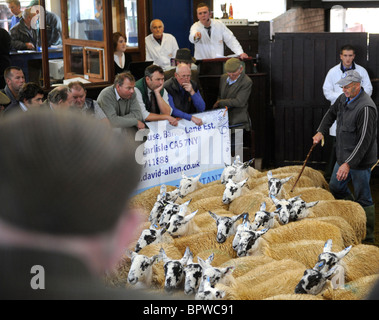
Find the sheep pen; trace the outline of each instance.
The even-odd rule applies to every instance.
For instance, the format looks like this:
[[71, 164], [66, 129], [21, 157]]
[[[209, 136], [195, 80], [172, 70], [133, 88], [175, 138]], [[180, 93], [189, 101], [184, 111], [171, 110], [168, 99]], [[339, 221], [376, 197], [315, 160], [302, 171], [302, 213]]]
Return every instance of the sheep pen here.
[[[223, 293], [223, 299], [252, 300], [256, 299], [279, 300], [351, 300], [364, 299], [379, 278], [379, 247], [361, 244], [365, 237], [366, 217], [362, 208], [356, 202], [334, 199], [323, 176], [319, 171], [306, 167], [294, 191], [290, 191], [302, 166], [290, 166], [271, 170], [272, 176], [282, 179], [292, 176], [282, 187], [281, 200], [299, 196], [306, 202], [318, 201], [317, 205], [309, 209], [309, 215], [303, 219], [283, 224], [275, 217], [275, 225], [261, 236], [261, 244], [258, 251], [251, 255], [239, 257], [232, 246], [234, 235], [228, 236], [223, 244], [217, 241], [217, 223], [210, 215], [209, 210], [219, 216], [236, 217], [246, 212], [251, 223], [254, 219], [255, 213], [259, 211], [262, 203], [266, 203], [266, 210], [273, 213], [276, 209], [273, 200], [269, 197], [267, 171], [250, 170], [244, 193], [229, 204], [225, 204], [222, 200], [225, 187], [219, 180], [208, 184], [199, 184], [197, 189], [174, 202], [180, 204], [190, 200], [188, 212], [198, 211], [193, 220], [199, 228], [197, 233], [167, 239], [160, 243], [149, 244], [138, 253], [151, 257], [158, 255], [162, 247], [170, 259], [182, 259], [187, 247], [193, 254], [193, 261], [204, 260], [213, 254], [212, 267], [221, 268], [233, 267], [234, 272], [229, 276], [234, 280], [227, 284], [218, 283], [210, 287]], [[337, 251], [351, 245], [352, 249], [344, 259], [343, 265], [345, 272], [344, 289], [333, 289], [329, 280], [320, 294], [295, 294], [295, 287], [301, 279], [305, 270], [314, 267], [319, 255], [323, 252], [324, 243], [329, 239], [333, 240], [333, 248]], [[160, 194], [160, 185], [142, 192], [131, 199], [131, 208], [141, 210], [142, 222], [139, 232], [149, 227], [148, 216]], [[127, 281], [131, 260], [125, 255], [119, 262], [115, 270], [107, 274], [105, 279], [108, 286], [134, 288]], [[163, 261], [159, 259], [152, 267], [152, 281], [151, 290], [165, 295]], [[167, 186], [167, 192], [177, 190], [175, 186]], [[134, 250], [134, 242], [126, 248]], [[236, 224], [242, 226], [243, 222], [241, 218]], [[195, 299], [195, 294], [185, 297]]]

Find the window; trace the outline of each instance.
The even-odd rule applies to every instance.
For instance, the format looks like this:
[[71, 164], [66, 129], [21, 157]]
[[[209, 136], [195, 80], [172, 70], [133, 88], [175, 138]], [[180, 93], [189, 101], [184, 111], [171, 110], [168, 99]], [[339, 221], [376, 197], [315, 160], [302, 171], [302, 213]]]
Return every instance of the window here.
[[330, 32], [358, 32], [379, 33], [379, 26], [377, 22], [378, 17], [379, 13], [379, 8], [348, 8], [346, 9], [339, 5], [335, 5], [337, 6], [333, 6], [330, 12]]
[[63, 39], [64, 69], [65, 79], [80, 77], [92, 82], [106, 82], [110, 81], [110, 73], [107, 66], [114, 64], [106, 63], [109, 59], [112, 52], [109, 53], [107, 41], [110, 30], [106, 26], [104, 17], [107, 13], [108, 8], [104, 7], [105, 0], [70, 0], [62, 2], [62, 13], [66, 16], [63, 21], [67, 21], [63, 27]]
[[226, 12], [229, 13], [229, 7], [231, 2], [233, 9], [233, 19], [248, 19], [248, 21], [269, 21], [282, 14], [286, 11], [286, 0], [272, 0], [268, 1], [254, 0], [236, 1], [214, 0], [213, 3], [214, 12], [213, 15], [214, 18], [222, 18], [223, 14], [221, 9], [221, 5], [226, 5]]

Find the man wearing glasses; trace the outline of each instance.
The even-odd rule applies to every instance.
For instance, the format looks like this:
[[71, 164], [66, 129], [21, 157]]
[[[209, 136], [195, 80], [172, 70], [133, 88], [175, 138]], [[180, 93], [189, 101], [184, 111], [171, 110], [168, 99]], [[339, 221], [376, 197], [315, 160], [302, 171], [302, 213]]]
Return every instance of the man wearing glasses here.
[[185, 119], [194, 123], [199, 126], [203, 124], [201, 119], [190, 114], [204, 112], [206, 105], [199, 91], [197, 83], [191, 80], [191, 70], [187, 63], [181, 63], [176, 67], [176, 71], [173, 77], [165, 82], [164, 87], [167, 90], [169, 99], [169, 103], [172, 109], [172, 116]]

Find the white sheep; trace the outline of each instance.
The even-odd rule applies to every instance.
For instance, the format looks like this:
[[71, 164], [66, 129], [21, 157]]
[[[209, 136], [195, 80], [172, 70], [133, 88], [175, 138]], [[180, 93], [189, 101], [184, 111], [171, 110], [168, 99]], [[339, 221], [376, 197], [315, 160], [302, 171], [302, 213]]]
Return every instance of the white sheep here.
[[265, 236], [264, 240], [266, 241], [268, 246], [276, 244], [288, 243], [293, 241], [306, 240], [321, 240], [325, 242], [328, 239], [332, 239], [334, 243], [338, 248], [343, 247], [344, 243], [342, 237], [340, 229], [336, 226], [325, 222], [312, 219], [304, 219], [281, 226], [278, 228], [271, 229]]
[[182, 174], [182, 178], [180, 182], [179, 189], [179, 197], [183, 198], [184, 197], [190, 193], [196, 190], [201, 184], [199, 181], [201, 174], [195, 177], [187, 177], [183, 172]]
[[[198, 289], [200, 284], [203, 271], [203, 267], [198, 263], [194, 263], [193, 260], [193, 255], [191, 251], [187, 264], [184, 269], [185, 276], [185, 280], [184, 291], [186, 295], [194, 294], [196, 293]], [[207, 264], [211, 264], [214, 258], [214, 254], [211, 254], [204, 262]]]
[[318, 256], [318, 260], [316, 264], [313, 269], [317, 270], [324, 273], [328, 272], [329, 270], [341, 262], [342, 258], [343, 258], [348, 254], [352, 247], [353, 246], [350, 246], [341, 251], [337, 252], [332, 252], [332, 246], [333, 242], [332, 239], [328, 239], [330, 240], [327, 240], [324, 246], [323, 252]]
[[321, 272], [315, 269], [309, 269], [305, 270], [303, 275], [301, 279], [295, 288], [294, 292], [297, 294], [309, 294], [316, 295], [323, 291], [328, 279], [334, 274], [336, 267], [332, 267], [329, 271], [325, 272]]
[[163, 236], [167, 230], [166, 228], [158, 229], [156, 225], [151, 225], [149, 229], [144, 229], [141, 234], [136, 244], [135, 248], [135, 252], [137, 252], [137, 253], [143, 248], [150, 244], [162, 242], [163, 238]]
[[217, 242], [222, 243], [224, 243], [228, 237], [235, 234], [237, 229], [237, 221], [243, 218], [245, 214], [243, 213], [237, 216], [229, 217], [224, 216], [220, 216], [210, 211], [209, 212], [209, 213], [214, 220], [216, 221], [217, 229]]
[[167, 226], [167, 231], [171, 236], [175, 237], [188, 235], [195, 234], [200, 231], [199, 227], [197, 225], [194, 221], [193, 219], [197, 213], [198, 211], [197, 210], [188, 215], [185, 215], [187, 209], [188, 208], [185, 207], [181, 208], [178, 214], [176, 214], [172, 215], [169, 221], [166, 226]]
[[158, 255], [155, 255], [150, 258], [144, 255], [137, 254], [136, 252], [132, 252], [127, 250], [126, 254], [131, 260], [131, 266], [129, 271], [127, 280], [129, 284], [133, 285], [137, 288], [149, 288], [152, 283], [152, 267], [154, 263], [158, 260]]
[[261, 227], [270, 229], [274, 227], [276, 222], [275, 218], [278, 214], [275, 212], [270, 212], [266, 211], [266, 202], [262, 202], [259, 211], [256, 212], [254, 217], [254, 221], [252, 222], [252, 226], [253, 230], [256, 230]]
[[236, 159], [233, 164], [229, 165], [224, 164], [226, 165], [221, 175], [220, 180], [222, 184], [226, 184], [229, 179], [237, 183], [245, 179], [250, 177], [256, 170], [250, 167], [250, 166], [254, 161], [254, 159], [252, 159], [243, 163], [237, 159]]
[[188, 200], [188, 201], [182, 204], [170, 203], [166, 205], [163, 211], [159, 220], [159, 224], [161, 227], [165, 227], [170, 220], [171, 217], [176, 214], [181, 210], [183, 210], [184, 214], [185, 214], [189, 205], [191, 201], [192, 200]]
[[279, 215], [279, 220], [282, 224], [286, 224], [292, 221], [296, 221], [304, 218], [309, 215], [308, 209], [313, 207], [318, 204], [319, 201], [315, 201], [313, 202], [307, 203], [298, 196], [288, 199], [289, 200], [284, 199], [278, 200], [272, 194], [270, 199], [272, 199], [277, 209], [275, 212]]
[[248, 213], [244, 213], [243, 215], [243, 219], [242, 223], [237, 226], [235, 235], [233, 241], [232, 246], [235, 251], [237, 251], [237, 248], [241, 238], [241, 233], [245, 231], [246, 230], [250, 230], [252, 231], [258, 229], [252, 225], [249, 220], [249, 215]]
[[236, 183], [229, 179], [225, 186], [225, 189], [223, 194], [222, 201], [225, 204], [229, 204], [235, 199], [248, 192], [248, 188], [243, 188], [247, 182], [248, 178], [240, 182]]
[[170, 259], [166, 254], [163, 248], [160, 251], [160, 256], [164, 263], [165, 282], [164, 287], [166, 292], [171, 293], [173, 290], [178, 288], [181, 284], [183, 280], [184, 276], [184, 268], [189, 258], [190, 253], [188, 246], [182, 258], [179, 260]]
[[241, 232], [239, 237], [240, 237], [237, 247], [237, 256], [242, 257], [242, 256], [251, 255], [257, 255], [261, 254], [262, 246], [261, 239], [260, 237], [266, 233], [269, 229], [263, 229], [258, 231], [248, 230], [250, 229], [245, 229], [245, 230]]
[[283, 179], [275, 178], [273, 176], [271, 171], [270, 170], [267, 174], [268, 182], [268, 190], [269, 196], [280, 197], [280, 194], [282, 190], [284, 184], [288, 182], [291, 178], [292, 180], [292, 176], [287, 177]]
[[[214, 287], [216, 284], [221, 283], [228, 285], [234, 282], [234, 279], [232, 275], [234, 268], [233, 266], [223, 268], [219, 268], [213, 267], [210, 263], [206, 263], [205, 261], [198, 257], [198, 263], [202, 266], [203, 270], [202, 279], [197, 293], [195, 297], [198, 300], [206, 298], [209, 295], [204, 292], [209, 291], [209, 287]], [[205, 285], [209, 282], [209, 286]], [[211, 295], [208, 299], [212, 299]]]
[[352, 227], [359, 242], [363, 241], [365, 237], [366, 233], [366, 216], [362, 206], [355, 202], [346, 200], [322, 200], [314, 207], [309, 210], [309, 217], [323, 217], [338, 216], [344, 218]]
[[289, 259], [284, 260], [268, 262], [257, 267], [246, 273], [238, 278], [234, 277], [234, 281], [229, 283], [231, 285], [220, 284], [216, 284], [214, 288], [225, 292], [225, 299], [238, 300], [261, 300], [279, 294], [291, 294], [298, 283], [305, 269], [304, 265], [296, 261]]
[[210, 278], [208, 277], [203, 283], [202, 289], [198, 291], [195, 297], [196, 300], [220, 300], [224, 298], [225, 294], [225, 292], [221, 290], [216, 289], [215, 287], [211, 285]]

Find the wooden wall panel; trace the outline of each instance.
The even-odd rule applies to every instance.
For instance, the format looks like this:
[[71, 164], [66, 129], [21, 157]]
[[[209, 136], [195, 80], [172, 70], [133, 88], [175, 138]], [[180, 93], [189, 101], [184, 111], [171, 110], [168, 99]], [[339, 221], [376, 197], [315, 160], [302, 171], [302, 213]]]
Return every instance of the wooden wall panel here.
[[[329, 103], [324, 97], [322, 88], [325, 77], [330, 68], [339, 63], [339, 49], [346, 44], [351, 44], [357, 48], [356, 62], [363, 66], [367, 66], [367, 33], [277, 33], [272, 44], [271, 72], [272, 86], [272, 101], [274, 108], [274, 121], [273, 125], [275, 130], [275, 166], [302, 163], [306, 156], [312, 144], [312, 138], [323, 116], [329, 107]], [[323, 166], [328, 161], [328, 144], [324, 149], [320, 149], [312, 156], [311, 163], [317, 167]], [[377, 70], [376, 63], [371, 69]]]

